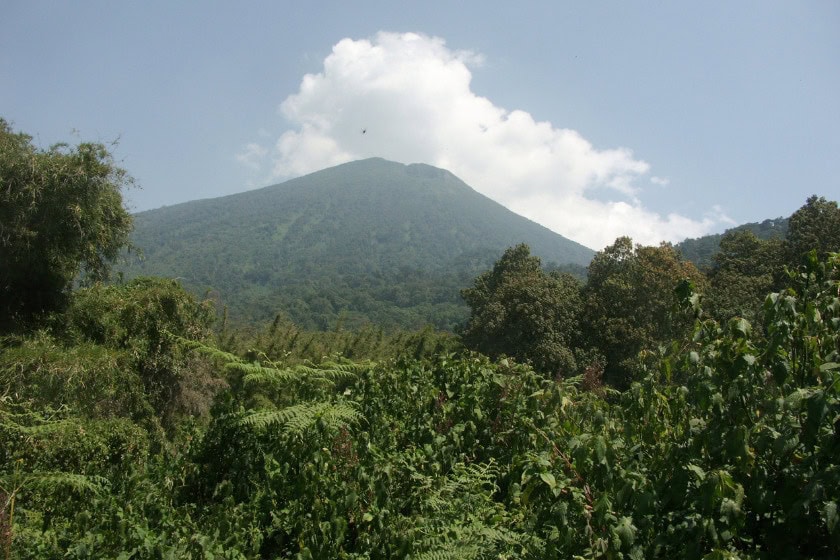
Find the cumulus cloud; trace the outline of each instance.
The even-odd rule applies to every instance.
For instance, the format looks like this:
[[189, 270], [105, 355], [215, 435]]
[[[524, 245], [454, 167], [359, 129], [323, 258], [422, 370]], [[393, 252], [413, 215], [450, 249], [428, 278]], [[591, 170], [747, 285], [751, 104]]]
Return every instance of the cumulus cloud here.
[[268, 149], [256, 143], [248, 143], [243, 148], [235, 157], [237, 161], [246, 167], [254, 171], [259, 171], [261, 168], [263, 160], [268, 153]]
[[[471, 69], [483, 63], [480, 54], [449, 49], [443, 39], [419, 34], [381, 32], [371, 39], [338, 41], [324, 61], [321, 73], [304, 75], [298, 92], [283, 100], [279, 110], [293, 127], [278, 138], [272, 153], [274, 179], [285, 179], [356, 159], [376, 156], [405, 163], [421, 162], [448, 169], [478, 191], [517, 212], [565, 236], [598, 250], [622, 235], [630, 235], [637, 242], [649, 244], [706, 234], [716, 222], [712, 216], [697, 221], [675, 214], [662, 215], [646, 209], [639, 199], [639, 178], [648, 174], [651, 166], [625, 147], [598, 149], [578, 132], [536, 119], [526, 111], [504, 109], [471, 91]], [[260, 153], [251, 144], [241, 155], [245, 165]], [[653, 176], [652, 183], [665, 185], [665, 181]]]

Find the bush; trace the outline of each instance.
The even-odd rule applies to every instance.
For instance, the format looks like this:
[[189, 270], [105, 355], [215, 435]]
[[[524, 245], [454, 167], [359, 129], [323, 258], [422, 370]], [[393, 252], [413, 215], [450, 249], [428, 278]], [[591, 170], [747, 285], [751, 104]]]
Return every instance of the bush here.
[[185, 353], [176, 342], [177, 336], [195, 340], [206, 340], [210, 335], [214, 317], [212, 305], [208, 302], [198, 302], [175, 281], [157, 278], [140, 278], [119, 286], [96, 285], [76, 292], [66, 313], [56, 317], [70, 341], [100, 344], [124, 353], [128, 358], [130, 366], [142, 381], [146, 397], [158, 415], [170, 426], [180, 414], [204, 415], [208, 412], [214, 394], [224, 383], [214, 375], [209, 363], [198, 355]]

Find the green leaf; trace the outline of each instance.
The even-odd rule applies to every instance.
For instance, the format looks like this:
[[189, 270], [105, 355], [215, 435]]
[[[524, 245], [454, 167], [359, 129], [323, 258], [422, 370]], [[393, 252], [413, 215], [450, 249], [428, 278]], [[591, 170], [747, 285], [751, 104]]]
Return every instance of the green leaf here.
[[737, 560], [739, 557], [735, 554], [725, 550], [717, 549], [703, 557], [703, 560]]
[[751, 330], [751, 325], [746, 319], [742, 318], [736, 318], [731, 321], [730, 325], [734, 333], [738, 335], [743, 338], [748, 338], [750, 334]]
[[601, 436], [597, 436], [595, 439], [595, 451], [598, 461], [602, 464], [606, 463], [606, 454], [607, 448], [605, 439]]
[[698, 480], [702, 481], [706, 478], [706, 474], [704, 470], [698, 466], [693, 464], [689, 464], [685, 467], [692, 472], [697, 476]]
[[631, 518], [625, 516], [620, 519], [616, 530], [624, 548], [628, 548], [632, 546], [635, 540], [636, 528], [633, 526]]
[[823, 508], [823, 515], [828, 529], [830, 533], [834, 533], [838, 526], [838, 521], [840, 521], [840, 516], [838, 516], [837, 505], [835, 501], [828, 501]]
[[550, 473], [546, 472], [542, 472], [539, 476], [549, 487], [553, 489], [556, 485], [556, 481], [554, 476]]

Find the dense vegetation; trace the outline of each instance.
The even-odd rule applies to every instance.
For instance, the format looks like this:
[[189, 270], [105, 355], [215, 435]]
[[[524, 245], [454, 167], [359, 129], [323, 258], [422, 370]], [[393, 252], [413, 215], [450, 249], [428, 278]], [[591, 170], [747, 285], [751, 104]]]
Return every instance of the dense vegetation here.
[[594, 252], [516, 214], [476, 192], [447, 171], [424, 165], [404, 165], [375, 158], [341, 165], [278, 185], [216, 199], [198, 201], [136, 214], [133, 242], [144, 250], [144, 259], [124, 268], [126, 276], [151, 275], [178, 278], [197, 295], [209, 292], [229, 309], [230, 320], [239, 323], [269, 322], [280, 311], [300, 326], [321, 329], [369, 324], [391, 328], [418, 328], [428, 324], [451, 330], [466, 319], [469, 311], [458, 296], [459, 290], [495, 261], [507, 247], [524, 241], [547, 263], [563, 265], [581, 274]]
[[780, 217], [773, 219], [768, 219], [761, 222], [744, 224], [730, 229], [721, 234], [711, 234], [699, 238], [687, 239], [679, 243], [675, 247], [685, 259], [690, 261], [702, 270], [707, 270], [712, 266], [714, 257], [720, 250], [723, 237], [741, 232], [747, 232], [762, 240], [781, 239], [786, 237], [788, 226], [788, 219]]
[[[747, 558], [836, 558], [840, 545], [840, 211], [836, 203], [813, 197], [793, 215], [784, 241], [761, 241], [740, 232], [725, 236], [709, 276], [703, 275], [670, 246], [642, 247], [623, 237], [595, 256], [586, 281], [545, 270], [526, 245], [511, 247], [491, 268], [464, 285], [471, 314], [460, 338], [436, 331], [390, 332], [374, 326], [312, 333], [278, 316], [269, 326], [244, 330], [217, 319], [210, 301], [199, 301], [175, 280], [142, 277], [120, 285], [55, 286], [61, 295], [36, 308], [21, 324], [22, 308], [4, 305], [0, 343], [0, 557], [5, 558]], [[126, 243], [119, 227], [96, 238], [105, 247]], [[2, 188], [15, 196], [22, 187], [2, 173]], [[17, 152], [3, 152], [2, 170], [14, 167]], [[67, 269], [82, 270], [88, 262], [78, 253]], [[0, 240], [5, 249], [23, 241], [13, 233]], [[751, 315], [727, 316], [735, 300]], [[25, 187], [36, 191], [44, 177], [34, 176]], [[105, 156], [106, 176], [121, 172]], [[112, 255], [102, 251], [103, 274]], [[37, 221], [26, 235], [39, 235]]]
[[0, 244], [0, 329], [8, 329], [15, 323], [27, 323], [32, 317], [59, 306], [73, 280], [81, 270], [89, 281], [107, 278], [108, 265], [126, 243], [132, 221], [122, 204], [121, 189], [132, 182], [125, 172], [114, 165], [106, 148], [98, 144], [84, 143], [74, 148], [61, 144], [44, 151], [34, 147], [28, 134], [14, 133], [5, 120], [0, 119]]

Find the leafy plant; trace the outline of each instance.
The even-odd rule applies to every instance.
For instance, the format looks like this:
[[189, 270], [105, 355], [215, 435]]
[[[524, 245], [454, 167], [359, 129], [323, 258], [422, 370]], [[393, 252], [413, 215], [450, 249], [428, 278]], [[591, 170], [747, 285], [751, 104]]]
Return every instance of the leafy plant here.
[[83, 143], [74, 148], [62, 143], [44, 151], [34, 146], [29, 135], [13, 132], [6, 120], [0, 119], [0, 263], [0, 332], [10, 330], [43, 314], [61, 308], [74, 279], [81, 272], [86, 280], [96, 281], [107, 278], [111, 264], [127, 244], [133, 219], [123, 205], [121, 190], [133, 182], [126, 172], [117, 166], [103, 144]]

